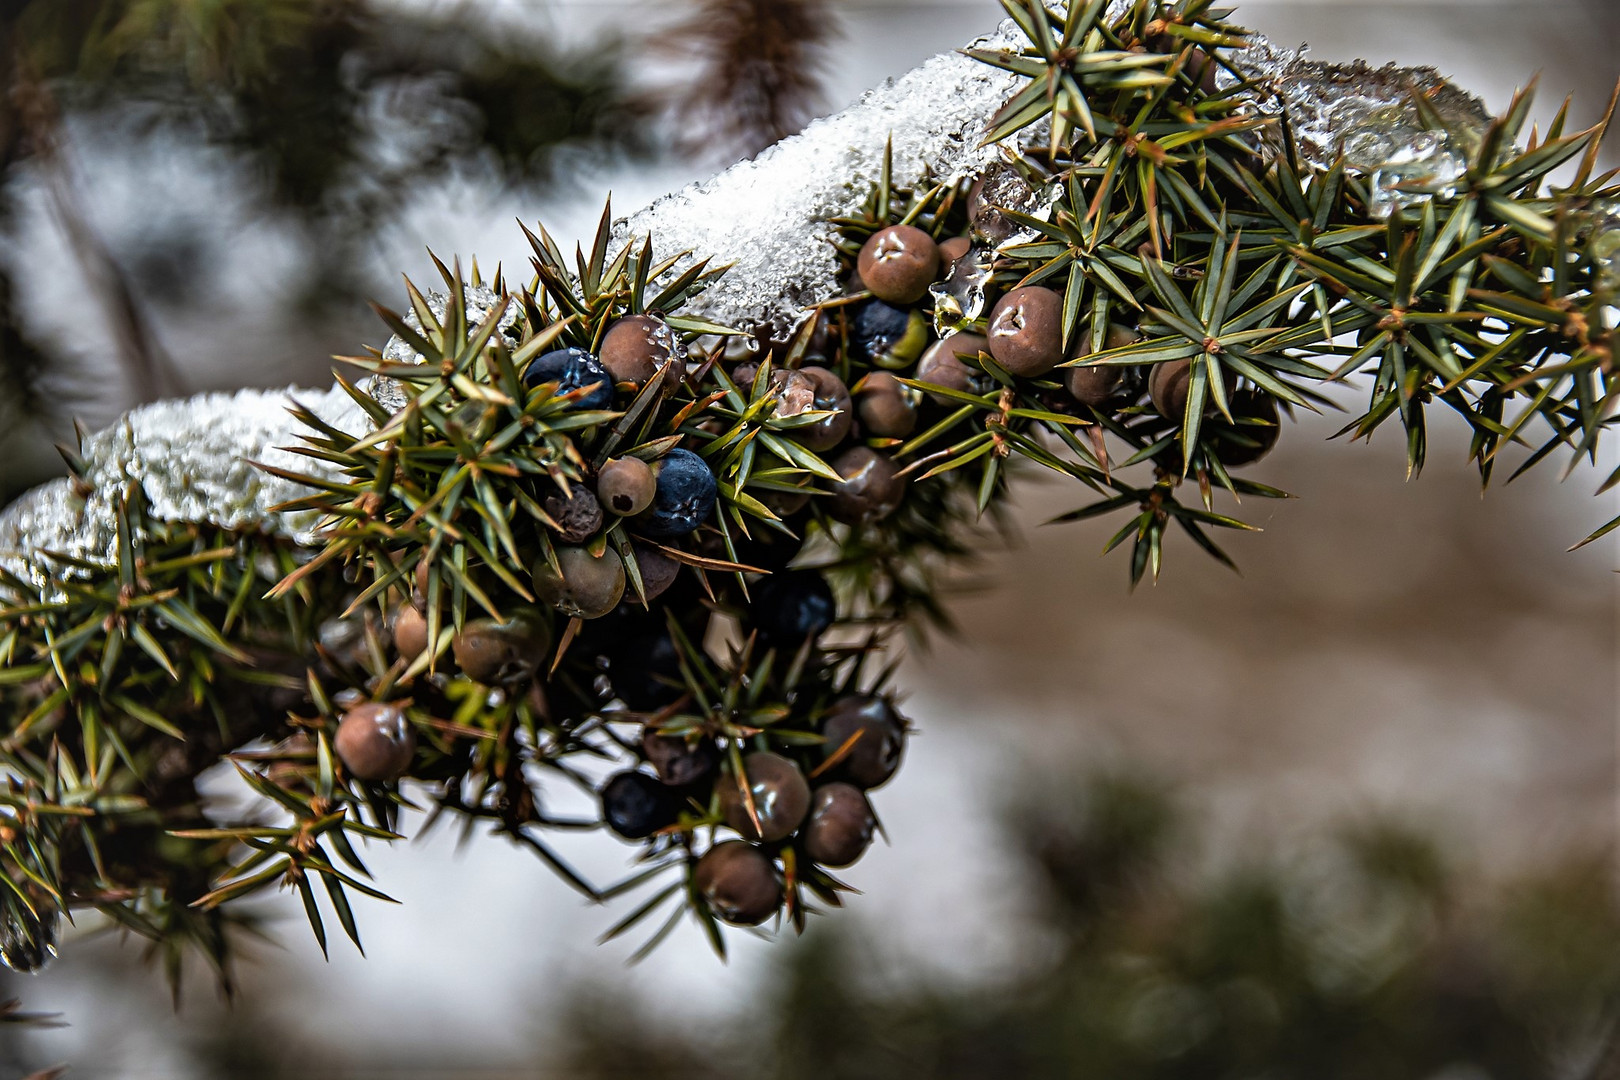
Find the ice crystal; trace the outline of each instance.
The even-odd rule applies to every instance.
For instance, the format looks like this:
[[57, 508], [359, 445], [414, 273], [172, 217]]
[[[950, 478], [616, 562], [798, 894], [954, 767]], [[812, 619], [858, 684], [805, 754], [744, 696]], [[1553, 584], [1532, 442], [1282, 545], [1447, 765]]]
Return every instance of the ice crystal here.
[[[892, 139], [894, 178], [902, 186], [975, 176], [998, 158], [1005, 148], [979, 145], [987, 121], [1022, 82], [1019, 77], [951, 52], [869, 92], [851, 107], [704, 182], [664, 197], [615, 226], [621, 245], [650, 233], [659, 252], [687, 251], [733, 268], [718, 284], [689, 303], [685, 312], [743, 328], [792, 326], [803, 308], [839, 294], [838, 263], [828, 219], [857, 212], [881, 174], [885, 142]], [[86, 442], [82, 454], [88, 469], [79, 484], [60, 479], [35, 490], [0, 513], [0, 564], [46, 587], [54, 570], [39, 552], [57, 551], [109, 564], [113, 561], [117, 499], [131, 480], [139, 483], [156, 518], [210, 522], [234, 529], [255, 528], [309, 542], [315, 522], [310, 515], [271, 515], [270, 507], [301, 494], [297, 486], [254, 468], [254, 460], [306, 471], [319, 464], [278, 449], [298, 443], [297, 423], [287, 414], [288, 392], [254, 390], [144, 406]], [[1270, 115], [1286, 114], [1305, 165], [1329, 167], [1349, 137], [1397, 111], [1401, 124], [1419, 128], [1409, 95], [1422, 93], [1445, 121], [1448, 143], [1465, 150], [1487, 121], [1482, 105], [1429, 69], [1320, 64], [1254, 34], [1233, 62], [1259, 84], [1250, 106]], [[369, 420], [341, 391], [310, 391], [299, 395], [316, 414], [358, 435], [370, 430]], [[1023, 46], [1010, 20], [974, 45], [991, 50]], [[488, 288], [468, 288], [469, 322], [480, 322], [498, 298]], [[367, 388], [388, 408], [404, 404], [396, 384], [377, 378]], [[396, 337], [383, 353], [392, 362], [420, 362], [421, 357]], [[966, 279], [954, 301], [966, 310], [983, 305]], [[446, 297], [431, 293], [428, 304], [442, 316]], [[514, 308], [502, 319], [505, 328], [518, 316]], [[421, 328], [413, 311], [405, 321]]]
[[[687, 305], [687, 310], [723, 324], [745, 328], [767, 323], [786, 331], [803, 308], [835, 296], [841, 289], [830, 218], [857, 213], [881, 173], [885, 143], [892, 138], [894, 179], [900, 185], [947, 180], [974, 174], [998, 156], [996, 146], [979, 147], [988, 120], [1022, 80], [956, 52], [937, 56], [899, 78], [873, 90], [843, 112], [811, 123], [805, 130], [710, 179], [663, 197], [616, 226], [616, 239], [623, 243], [650, 233], [659, 252], [689, 251], [733, 268], [721, 281]], [[974, 45], [991, 49], [1016, 47], [1021, 43], [1010, 21]]]

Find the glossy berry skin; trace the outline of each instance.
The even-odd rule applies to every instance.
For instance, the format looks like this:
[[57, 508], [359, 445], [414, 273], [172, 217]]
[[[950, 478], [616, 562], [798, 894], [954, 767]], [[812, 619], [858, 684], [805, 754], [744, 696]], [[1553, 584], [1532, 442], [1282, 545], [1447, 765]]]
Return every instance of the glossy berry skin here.
[[428, 647], [428, 626], [425, 614], [412, 604], [404, 604], [395, 611], [392, 627], [393, 644], [398, 654], [409, 663], [418, 658]]
[[[1122, 380], [1125, 368], [1115, 365], [1100, 365], [1093, 367], [1075, 367], [1066, 369], [1064, 377], [1065, 386], [1076, 401], [1099, 409], [1110, 400]], [[1109, 351], [1132, 344], [1138, 339], [1134, 331], [1117, 324], [1111, 324], [1104, 339], [1104, 350]], [[1076, 359], [1091, 355], [1092, 332], [1089, 326], [1079, 330], [1080, 341], [1071, 358]]]
[[825, 412], [829, 414], [813, 423], [784, 430], [784, 434], [812, 451], [819, 453], [837, 446], [848, 434], [853, 424], [853, 408], [849, 391], [841, 379], [829, 369], [815, 366], [807, 366], [797, 370], [779, 370], [772, 375], [772, 386], [777, 395], [774, 415], [783, 418], [798, 416], [811, 411]]
[[1186, 359], [1159, 362], [1153, 366], [1149, 376], [1148, 385], [1150, 398], [1156, 410], [1165, 418], [1179, 422], [1183, 419], [1186, 410], [1191, 380], [1191, 361]]
[[1027, 286], [1009, 291], [993, 307], [987, 331], [989, 353], [1009, 372], [1019, 377], [1037, 377], [1049, 371], [1063, 359], [1062, 314], [1063, 299], [1056, 291], [1039, 286]]
[[827, 504], [828, 513], [836, 520], [853, 525], [867, 524], [887, 517], [899, 507], [905, 493], [905, 481], [898, 476], [898, 469], [891, 458], [864, 446], [855, 446], [844, 452], [831, 464], [844, 480], [834, 490]]
[[599, 471], [597, 481], [597, 498], [606, 509], [619, 516], [629, 516], [640, 513], [650, 505], [656, 492], [656, 480], [651, 466], [639, 458], [625, 457], [607, 461]]
[[600, 344], [600, 362], [616, 382], [633, 384], [638, 390], [662, 370], [664, 374], [666, 389], [673, 390], [683, 375], [685, 366], [684, 350], [674, 330], [663, 319], [643, 314], [620, 318], [609, 327]]
[[532, 361], [522, 377], [525, 385], [531, 388], [550, 382], [558, 382], [557, 394], [561, 395], [586, 387], [592, 388], [573, 403], [573, 407], [588, 410], [610, 409], [613, 402], [613, 379], [597, 358], [582, 348], [568, 347], [543, 354]]
[[551, 643], [551, 629], [536, 611], [517, 612], [505, 621], [487, 617], [468, 621], [452, 641], [452, 655], [463, 674], [477, 682], [492, 686], [510, 686], [532, 679], [543, 663]]
[[642, 752], [663, 783], [673, 787], [685, 787], [703, 780], [713, 773], [720, 760], [719, 750], [711, 739], [703, 738], [690, 741], [684, 736], [666, 735], [649, 728], [644, 731], [642, 739]]
[[940, 242], [938, 246], [942, 268], [947, 267], [968, 253], [971, 249], [972, 244], [970, 238], [965, 236], [955, 236]]
[[863, 285], [879, 299], [892, 304], [909, 305], [921, 299], [938, 276], [940, 259], [938, 247], [930, 235], [911, 225], [894, 225], [879, 230], [869, 237], [861, 249], [857, 261], [857, 272]]
[[679, 805], [672, 792], [656, 778], [636, 771], [625, 771], [610, 777], [600, 790], [601, 813], [604, 823], [621, 837], [634, 840], [643, 839], [677, 821]]
[[867, 789], [879, 786], [888, 780], [898, 768], [904, 748], [905, 728], [903, 719], [885, 698], [866, 695], [850, 695], [834, 703], [825, 720], [823, 758], [832, 758], [855, 734], [859, 736], [835, 766], [836, 774], [857, 787]]
[[714, 845], [697, 863], [693, 873], [693, 885], [716, 916], [734, 925], [757, 925], [775, 913], [782, 903], [783, 890], [773, 862], [758, 848], [744, 841], [732, 840]]
[[803, 822], [809, 810], [810, 790], [803, 773], [793, 761], [774, 753], [757, 750], [743, 758], [743, 769], [759, 825], [757, 832], [752, 818], [749, 814], [742, 783], [736, 775], [728, 771], [719, 782], [720, 805], [725, 822], [747, 839], [775, 842], [786, 838]]
[[619, 555], [610, 548], [597, 558], [584, 547], [558, 546], [555, 550], [560, 574], [543, 558], [537, 560], [533, 575], [536, 596], [567, 616], [588, 619], [598, 618], [613, 610], [623, 596], [626, 582], [624, 567]]
[[903, 438], [916, 430], [918, 411], [915, 392], [903, 385], [892, 375], [886, 372], [871, 372], [864, 380], [859, 392], [857, 410], [862, 426], [869, 434], [890, 438]]
[[851, 334], [851, 344], [859, 357], [879, 367], [894, 370], [906, 368], [918, 358], [927, 346], [928, 334], [927, 321], [921, 312], [893, 306], [881, 300], [874, 299], [861, 306], [855, 316]]
[[789, 570], [768, 575], [752, 588], [754, 602], [750, 609], [764, 642], [795, 648], [807, 639], [814, 639], [832, 625], [836, 615], [836, 604], [830, 587], [820, 573], [807, 570]]
[[834, 782], [816, 789], [803, 835], [806, 854], [816, 863], [833, 868], [849, 866], [858, 860], [869, 845], [874, 832], [876, 821], [867, 797], [860, 789], [848, 783]]
[[601, 528], [603, 521], [602, 507], [596, 496], [581, 484], [571, 484], [566, 496], [560, 489], [545, 496], [543, 507], [556, 526], [552, 531], [564, 543], [581, 544], [588, 540]]
[[656, 483], [652, 505], [635, 519], [636, 528], [647, 536], [663, 539], [686, 535], [698, 528], [712, 513], [718, 494], [717, 481], [708, 465], [698, 454], [677, 447], [651, 465]]
[[347, 771], [359, 779], [374, 781], [392, 781], [405, 774], [411, 764], [416, 746], [416, 736], [399, 704], [368, 702], [351, 707], [342, 715], [332, 746]]
[[[976, 358], [980, 353], [988, 351], [988, 341], [980, 335], [958, 332], [953, 333], [931, 346], [919, 362], [916, 374], [917, 381], [954, 390], [966, 392], [972, 390], [972, 380], [979, 370], [964, 363], [963, 357]], [[930, 398], [938, 403], [955, 407], [958, 403], [949, 398], [930, 394]]]

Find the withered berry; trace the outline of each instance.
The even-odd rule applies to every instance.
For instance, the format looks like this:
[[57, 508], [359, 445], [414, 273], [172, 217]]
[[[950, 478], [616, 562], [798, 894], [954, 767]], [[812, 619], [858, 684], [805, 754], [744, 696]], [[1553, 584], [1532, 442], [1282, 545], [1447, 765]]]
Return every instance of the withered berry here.
[[565, 544], [581, 544], [588, 540], [601, 528], [603, 521], [602, 507], [595, 495], [580, 483], [570, 484], [567, 495], [559, 488], [546, 495], [542, 507], [555, 524], [552, 530]]

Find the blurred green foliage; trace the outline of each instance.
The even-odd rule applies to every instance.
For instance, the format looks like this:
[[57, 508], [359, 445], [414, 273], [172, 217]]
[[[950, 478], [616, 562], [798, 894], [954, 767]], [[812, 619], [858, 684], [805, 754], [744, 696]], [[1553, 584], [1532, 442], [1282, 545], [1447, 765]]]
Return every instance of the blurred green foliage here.
[[1619, 915], [1605, 858], [1571, 858], [1518, 881], [1488, 884], [1453, 863], [1422, 831], [1394, 821], [1360, 822], [1286, 857], [1211, 860], [1225, 869], [1203, 876], [1191, 824], [1163, 789], [1138, 778], [1108, 774], [1074, 789], [1071, 797], [1016, 807], [1006, 819], [1006, 836], [1026, 872], [1007, 887], [1027, 894], [1033, 916], [1026, 940], [1043, 959], [1020, 976], [949, 989], [923, 976], [897, 981], [860, 941], [822, 925], [786, 953], [776, 995], [745, 1023], [723, 1030], [685, 1031], [641, 1017], [630, 1023], [588, 998], [562, 1028], [576, 1034], [563, 1073], [576, 1077], [645, 1076], [776, 1077], [782, 1080], [875, 1080], [886, 1077], [1095, 1077], [1113, 1080], [1419, 1080], [1595, 1076], [1605, 1049], [1607, 1008], [1620, 990]]
[[[639, 122], [649, 106], [624, 90], [621, 43], [608, 38], [571, 52], [468, 7], [451, 11], [360, 0], [15, 0], [0, 4], [0, 249], [18, 250], [25, 192], [48, 190], [85, 276], [100, 292], [89, 300], [110, 318], [130, 393], [126, 404], [190, 390], [167, 363], [148, 325], [148, 302], [183, 308], [189, 290], [206, 290], [209, 252], [186, 236], [163, 236], [161, 214], [140, 234], [144, 251], [115, 251], [97, 239], [72, 181], [71, 162], [155, 140], [181, 157], [201, 151], [226, 154], [253, 189], [245, 193], [265, 218], [275, 217], [297, 244], [302, 264], [274, 292], [296, 298], [285, 322], [321, 341], [323, 323], [342, 326], [318, 357], [348, 346], [353, 314], [377, 284], [367, 276], [376, 238], [424, 188], [450, 180], [529, 186], [565, 180], [564, 155], [580, 150], [631, 152], [646, 149]], [[10, 257], [0, 259], [0, 413], [69, 418], [86, 383], [105, 383], [110, 371], [64, 377], [59, 343], [40, 340], [19, 309], [18, 284], [30, 271]], [[286, 371], [246, 354], [243, 381], [286, 381]], [[0, 478], [0, 504], [38, 477]]]

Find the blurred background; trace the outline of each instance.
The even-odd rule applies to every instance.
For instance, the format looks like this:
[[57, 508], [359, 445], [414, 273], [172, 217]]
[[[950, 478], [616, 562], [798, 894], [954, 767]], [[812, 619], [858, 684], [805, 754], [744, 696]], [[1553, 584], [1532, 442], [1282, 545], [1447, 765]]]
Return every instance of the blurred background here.
[[[1128, 595], [1124, 560], [1097, 558], [1109, 528], [1038, 524], [1085, 501], [1080, 492], [1031, 476], [1017, 492], [1021, 538], [986, 557], [951, 603], [960, 633], [912, 652], [898, 677], [919, 732], [902, 773], [875, 798], [889, 838], [847, 876], [863, 893], [800, 939], [766, 943], [739, 932], [723, 965], [692, 927], [632, 968], [633, 941], [594, 945], [614, 916], [585, 905], [526, 852], [445, 831], [367, 857], [398, 905], [358, 912], [368, 958], [339, 946], [325, 963], [289, 897], [261, 908], [270, 943], [249, 943], [231, 1008], [196, 970], [178, 1013], [136, 946], [80, 928], [50, 971], [0, 988], [71, 1022], [49, 1032], [0, 1027], [0, 1078], [69, 1062], [72, 1077], [996, 1076], [1356, 1078], [1620, 1077], [1620, 904], [1615, 893], [1617, 624], [1614, 539], [1565, 555], [1564, 548], [1620, 509], [1590, 493], [1605, 471], [1543, 469], [1481, 501], [1460, 429], [1436, 431], [1423, 479], [1404, 484], [1402, 446], [1327, 444], [1335, 418], [1306, 416], [1253, 475], [1300, 497], [1262, 509], [1266, 531], [1231, 543], [1242, 578], [1179, 546], [1159, 586]], [[400, 275], [433, 277], [426, 250], [522, 268], [527, 250], [514, 219], [541, 220], [562, 241], [589, 235], [609, 190], [620, 214], [721, 167], [994, 24], [992, 0], [0, 0], [0, 504], [53, 473], [75, 419], [99, 428], [139, 401], [212, 389], [329, 383], [332, 356], [385, 338], [364, 300], [401, 304]], [[1612, 0], [1252, 1], [1236, 17], [1284, 44], [1310, 41], [1316, 58], [1431, 63], [1498, 109], [1538, 70], [1542, 122], [1572, 93], [1574, 122], [1595, 122], [1620, 72], [1620, 8]], [[595, 835], [569, 853], [596, 880], [617, 878], [631, 851]]]

